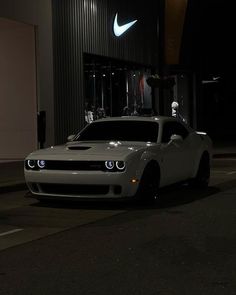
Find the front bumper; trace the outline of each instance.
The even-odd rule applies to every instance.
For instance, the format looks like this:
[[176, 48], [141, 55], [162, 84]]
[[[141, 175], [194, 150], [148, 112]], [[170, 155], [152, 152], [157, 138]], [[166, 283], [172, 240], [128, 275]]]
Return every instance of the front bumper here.
[[79, 198], [83, 199], [112, 198], [114, 199], [134, 196], [138, 187], [138, 179], [135, 172], [128, 170], [121, 172], [86, 171], [72, 171], [50, 170], [44, 170], [34, 171], [25, 169], [25, 180], [32, 194], [36, 197], [44, 197]]

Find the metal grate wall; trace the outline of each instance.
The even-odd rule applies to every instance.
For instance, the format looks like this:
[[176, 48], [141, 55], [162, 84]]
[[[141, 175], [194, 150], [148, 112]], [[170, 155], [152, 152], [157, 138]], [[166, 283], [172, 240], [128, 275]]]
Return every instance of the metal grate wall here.
[[[157, 44], [158, 0], [135, 1], [122, 0], [118, 1], [112, 0], [52, 0], [53, 20], [54, 71], [55, 119], [55, 139], [56, 143], [64, 142], [69, 134], [76, 132], [84, 126], [84, 89], [83, 66], [83, 53], [87, 53], [94, 54], [141, 64], [149, 66], [157, 66], [158, 55]], [[138, 22], [130, 30], [119, 38], [114, 37], [112, 30], [112, 23], [116, 12], [119, 12], [119, 23], [121, 24], [137, 18]]]

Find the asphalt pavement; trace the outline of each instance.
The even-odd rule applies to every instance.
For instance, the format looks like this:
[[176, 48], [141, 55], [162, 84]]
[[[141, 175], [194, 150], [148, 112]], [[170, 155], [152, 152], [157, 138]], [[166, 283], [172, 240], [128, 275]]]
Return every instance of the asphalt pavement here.
[[[235, 247], [236, 243], [236, 220], [235, 216], [236, 198], [236, 157], [234, 153], [234, 146], [221, 146], [214, 148], [210, 186], [205, 190], [197, 190], [185, 185], [164, 189], [157, 204], [143, 205], [132, 203], [94, 203], [42, 204], [36, 200], [25, 197], [27, 192], [23, 190], [0, 194], [0, 295], [38, 295], [69, 294], [98, 295], [102, 294], [125, 295], [235, 295], [236, 285], [235, 275], [236, 263]], [[3, 189], [16, 189], [18, 184], [9, 185], [14, 179], [18, 181], [16, 170], [23, 179], [23, 161], [15, 161], [15, 166], [9, 162], [2, 163], [4, 168], [1, 172], [2, 178], [9, 181]]]
[[22, 188], [26, 188], [26, 186], [24, 178], [24, 161], [22, 160], [17, 160], [11, 159], [13, 160], [8, 159], [10, 160], [0, 160], [0, 193], [10, 191], [18, 190]]
[[236, 177], [235, 158], [214, 159], [210, 186], [203, 190], [197, 190], [185, 185], [170, 188], [162, 191], [159, 200], [156, 204], [116, 203], [93, 203], [43, 204], [31, 198], [25, 198], [25, 191], [0, 194], [0, 295], [7, 295], [105, 295], [235, 295], [236, 285], [235, 271], [236, 267], [236, 218], [235, 214], [236, 200]]

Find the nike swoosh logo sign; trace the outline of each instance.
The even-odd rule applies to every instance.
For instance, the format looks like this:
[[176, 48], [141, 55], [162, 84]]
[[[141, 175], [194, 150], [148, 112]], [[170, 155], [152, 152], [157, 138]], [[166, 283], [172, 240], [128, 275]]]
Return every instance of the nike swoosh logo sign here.
[[137, 22], [137, 20], [135, 20], [120, 26], [118, 23], [117, 19], [118, 17], [118, 13], [116, 13], [113, 24], [113, 31], [116, 37], [118, 37], [125, 33], [127, 30]]

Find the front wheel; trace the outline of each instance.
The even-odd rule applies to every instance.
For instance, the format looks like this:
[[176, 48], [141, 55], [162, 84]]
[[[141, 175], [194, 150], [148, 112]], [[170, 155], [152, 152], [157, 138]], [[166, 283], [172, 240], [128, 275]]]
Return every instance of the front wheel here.
[[137, 193], [136, 192], [136, 197], [138, 200], [155, 202], [154, 201], [158, 199], [159, 189], [159, 185], [160, 175], [159, 170], [157, 167], [149, 165], [149, 166], [145, 168], [142, 176], [140, 182]]
[[195, 187], [201, 188], [205, 188], [208, 186], [210, 177], [210, 162], [209, 155], [206, 153], [202, 155], [199, 165], [198, 170], [196, 177], [192, 180], [191, 184]]

